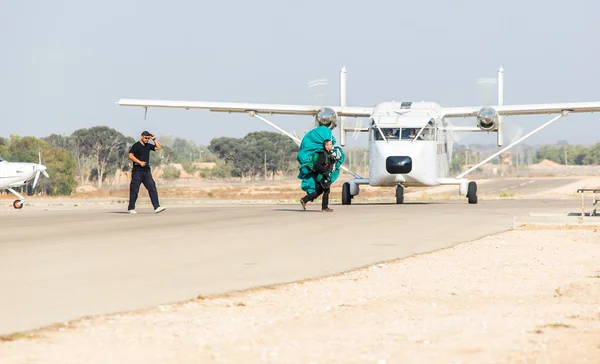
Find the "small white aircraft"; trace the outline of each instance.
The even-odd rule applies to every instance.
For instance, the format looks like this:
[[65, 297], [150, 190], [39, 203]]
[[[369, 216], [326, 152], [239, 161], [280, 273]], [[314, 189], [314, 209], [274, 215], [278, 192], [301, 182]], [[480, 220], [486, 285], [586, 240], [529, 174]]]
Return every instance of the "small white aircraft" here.
[[48, 178], [50, 177], [46, 171], [46, 166], [41, 164], [41, 154], [39, 157], [39, 163], [30, 163], [10, 162], [0, 159], [0, 190], [7, 190], [20, 199], [13, 201], [13, 207], [16, 209], [21, 209], [24, 204], [25, 198], [13, 189], [13, 187], [21, 187], [27, 185], [27, 183], [33, 179], [32, 190], [36, 186], [40, 173], [41, 173]]
[[[325, 125], [333, 129], [340, 117], [340, 144], [344, 147], [347, 132], [369, 132], [369, 175], [367, 179], [341, 166], [354, 177], [342, 185], [342, 204], [350, 204], [353, 197], [359, 194], [359, 185], [396, 187], [396, 203], [404, 203], [404, 186], [459, 185], [459, 195], [466, 196], [469, 203], [474, 204], [478, 201], [476, 183], [463, 177], [557, 120], [571, 113], [600, 112], [600, 102], [557, 103], [543, 104], [503, 105], [503, 68], [498, 69], [498, 106], [443, 107], [434, 102], [383, 102], [373, 107], [346, 107], [346, 70], [343, 66], [340, 73], [340, 106], [263, 104], [218, 102], [122, 99], [117, 103], [122, 106], [144, 107], [146, 114], [149, 107], [196, 109], [207, 109], [214, 112], [245, 113], [258, 118], [291, 138], [299, 145], [300, 138], [285, 131], [258, 114], [314, 115], [317, 125]], [[454, 177], [449, 176], [455, 132], [497, 132], [497, 145], [502, 147], [503, 117], [509, 115], [559, 114], [557, 116], [465, 171]], [[349, 127], [345, 125], [345, 117], [369, 117], [369, 124], [367, 128]], [[476, 117], [476, 126], [453, 126], [447, 118]]]

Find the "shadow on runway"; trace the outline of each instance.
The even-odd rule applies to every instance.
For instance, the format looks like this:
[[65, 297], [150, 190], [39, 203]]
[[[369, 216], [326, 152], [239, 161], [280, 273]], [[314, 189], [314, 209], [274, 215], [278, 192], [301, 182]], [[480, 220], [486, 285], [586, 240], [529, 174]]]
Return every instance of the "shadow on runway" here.
[[313, 212], [319, 212], [320, 214], [321, 210], [319, 209], [313, 209], [307, 208], [307, 210], [303, 210], [300, 208], [296, 209], [273, 209], [273, 211], [288, 212], [300, 212], [304, 213]]
[[[591, 217], [600, 217], [600, 214], [596, 213], [596, 215], [591, 215], [591, 212], [585, 212], [584, 216]], [[581, 212], [571, 212], [566, 216], [581, 216]]]
[[432, 205], [445, 204], [444, 202], [428, 201], [430, 202], [420, 201], [412, 201], [408, 202], [405, 202], [401, 204], [398, 204], [394, 202], [357, 202], [347, 206], [383, 206], [400, 205], [398, 206], [405, 205]]

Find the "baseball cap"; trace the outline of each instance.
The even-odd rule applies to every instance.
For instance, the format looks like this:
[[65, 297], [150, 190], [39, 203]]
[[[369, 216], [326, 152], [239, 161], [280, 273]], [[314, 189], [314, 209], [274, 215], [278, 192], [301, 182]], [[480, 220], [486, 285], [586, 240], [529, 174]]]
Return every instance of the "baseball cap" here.
[[151, 133], [147, 131], [144, 131], [140, 134], [143, 136], [151, 136]]

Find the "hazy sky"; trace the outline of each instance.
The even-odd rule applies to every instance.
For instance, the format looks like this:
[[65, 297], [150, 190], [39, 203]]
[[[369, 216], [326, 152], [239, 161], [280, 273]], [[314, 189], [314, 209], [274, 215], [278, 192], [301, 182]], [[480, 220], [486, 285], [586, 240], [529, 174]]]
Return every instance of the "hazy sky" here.
[[[276, 0], [230, 1], [154, 0], [52, 1], [0, 0], [0, 107], [1, 137], [16, 134], [43, 137], [52, 133], [69, 134], [79, 128], [105, 124], [137, 139], [142, 130], [186, 138], [202, 145], [219, 136], [241, 137], [252, 130], [274, 130], [257, 119], [241, 114], [212, 113], [206, 110], [149, 109], [147, 121], [143, 119], [143, 109], [116, 106], [119, 98], [138, 98], [300, 104], [313, 104], [317, 101], [307, 86], [311, 79], [328, 78], [327, 103], [338, 104], [339, 67], [347, 65], [349, 106], [372, 106], [385, 100], [429, 100], [445, 106], [468, 106], [482, 103], [475, 80], [482, 77], [495, 77], [500, 64], [505, 68], [505, 104], [600, 101], [599, 1], [459, 1], [294, 1]], [[564, 118], [530, 139], [528, 143], [552, 143], [559, 139], [588, 144], [600, 141], [600, 114], [578, 114]], [[312, 126], [312, 117], [278, 116], [270, 119], [288, 130], [295, 130], [300, 134]], [[507, 118], [507, 123], [522, 124], [525, 133], [553, 116]], [[495, 142], [495, 134], [464, 135], [464, 142]]]

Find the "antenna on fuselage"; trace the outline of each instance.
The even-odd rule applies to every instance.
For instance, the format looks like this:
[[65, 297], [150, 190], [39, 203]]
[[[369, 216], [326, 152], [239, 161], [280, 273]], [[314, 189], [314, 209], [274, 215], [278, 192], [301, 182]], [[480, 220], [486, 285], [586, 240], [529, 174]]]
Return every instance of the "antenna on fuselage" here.
[[[347, 83], [346, 74], [346, 68], [347, 67], [343, 66], [340, 71], [340, 107], [346, 107], [346, 95], [347, 97], [346, 90]], [[340, 119], [340, 145], [345, 147], [346, 141], [345, 118], [343, 115]]]

